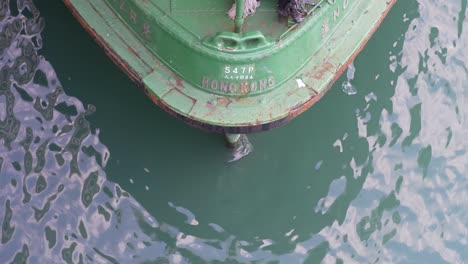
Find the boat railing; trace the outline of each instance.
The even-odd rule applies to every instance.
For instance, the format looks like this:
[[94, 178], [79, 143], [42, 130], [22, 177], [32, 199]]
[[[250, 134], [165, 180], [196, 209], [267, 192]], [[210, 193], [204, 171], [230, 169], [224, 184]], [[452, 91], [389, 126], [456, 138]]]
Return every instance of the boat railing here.
[[237, 33], [241, 33], [243, 24], [244, 22], [244, 17], [243, 13], [244, 7], [244, 1], [236, 1], [236, 15], [234, 20], [235, 26], [235, 32]]

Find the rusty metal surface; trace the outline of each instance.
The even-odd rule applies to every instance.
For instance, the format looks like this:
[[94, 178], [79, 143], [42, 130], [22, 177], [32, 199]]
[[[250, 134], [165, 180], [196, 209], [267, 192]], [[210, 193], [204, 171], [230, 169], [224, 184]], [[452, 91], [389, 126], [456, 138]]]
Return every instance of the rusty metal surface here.
[[[278, 94], [270, 93], [265, 96], [266, 100], [270, 100], [268, 107], [272, 110], [267, 117], [262, 119], [253, 117], [249, 118], [248, 122], [217, 121], [210, 120], [210, 111], [215, 112], [220, 110], [225, 111], [218, 118], [228, 113], [236, 114], [240, 106], [246, 103], [242, 99], [219, 97], [201, 98], [196, 96], [200, 91], [190, 86], [179, 77], [170, 71], [155, 58], [142, 58], [142, 53], [145, 52], [144, 47], [132, 47], [126, 44], [127, 52], [136, 59], [140, 59], [142, 64], [148, 65], [150, 60], [153, 65], [153, 71], [147, 69], [143, 66], [135, 66], [135, 62], [126, 60], [118, 48], [122, 48], [103, 36], [104, 32], [96, 30], [90, 23], [89, 19], [84, 19], [82, 12], [78, 12], [72, 0], [63, 0], [78, 20], [99, 44], [113, 61], [134, 81], [138, 84], [155, 103], [167, 112], [191, 126], [217, 133], [252, 133], [271, 129], [285, 124], [306, 110], [323, 97], [330, 88], [335, 80], [339, 78], [343, 72], [364, 47], [367, 42], [382, 22], [384, 18], [397, 0], [389, 0], [385, 9], [358, 44], [346, 58], [336, 58], [331, 55], [325, 60], [307, 67], [296, 75], [303, 79], [306, 87], [299, 87], [293, 84], [297, 81], [293, 78], [291, 83], [283, 85], [283, 97], [296, 99], [298, 103], [286, 106], [281, 109], [284, 113], [277, 113], [272, 114], [277, 103], [273, 100], [281, 100]], [[192, 105], [181, 110], [174, 107], [170, 102], [179, 95], [183, 95], [186, 102]], [[197, 108], [200, 100], [203, 107], [203, 114], [197, 116]], [[315, 83], [321, 82], [322, 87], [312, 86], [308, 83]], [[159, 87], [153, 87], [151, 80], [158, 80], [154, 85]], [[171, 99], [165, 100], [168, 94]], [[337, 41], [332, 37], [330, 41]]]

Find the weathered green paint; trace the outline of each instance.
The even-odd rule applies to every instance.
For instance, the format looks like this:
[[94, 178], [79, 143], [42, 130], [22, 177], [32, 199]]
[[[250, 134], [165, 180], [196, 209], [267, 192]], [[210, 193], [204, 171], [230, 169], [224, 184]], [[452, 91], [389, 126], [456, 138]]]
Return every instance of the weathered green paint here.
[[160, 106], [191, 124], [217, 132], [246, 133], [272, 128], [291, 119], [308, 108], [319, 99], [372, 34], [396, 0], [321, 0], [319, 8], [311, 9], [307, 18], [301, 24], [288, 27], [288, 21], [279, 19], [276, 13], [276, 1], [264, 0], [254, 16], [246, 18], [240, 34], [235, 32], [235, 23], [227, 18], [225, 12], [232, 6], [232, 1], [199, 0], [195, 6], [191, 0], [133, 0], [64, 0], [74, 13], [114, 60], [136, 81], [143, 85], [152, 99]]

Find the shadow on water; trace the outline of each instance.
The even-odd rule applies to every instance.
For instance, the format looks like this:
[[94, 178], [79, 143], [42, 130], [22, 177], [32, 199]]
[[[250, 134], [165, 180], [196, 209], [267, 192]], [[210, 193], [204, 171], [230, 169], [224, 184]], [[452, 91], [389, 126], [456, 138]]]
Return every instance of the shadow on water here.
[[[465, 258], [467, 210], [462, 209], [463, 194], [468, 187], [464, 176], [466, 156], [465, 90], [468, 72], [462, 61], [467, 60], [465, 25], [466, 1], [444, 5], [433, 0], [399, 1], [375, 36], [354, 63], [357, 71], [351, 85], [357, 88], [357, 95], [349, 96], [341, 92], [342, 77], [328, 95], [309, 111], [285, 127], [250, 137], [256, 151], [238, 163], [224, 164], [229, 155], [223, 148], [223, 138], [187, 127], [153, 105], [104, 54], [73, 18], [61, 1], [36, 1], [37, 8], [30, 0], [9, 0], [0, 5], [0, 222], [2, 226], [0, 250], [0, 263], [33, 263], [61, 262], [76, 263], [176, 263], [276, 261], [289, 263], [322, 261], [328, 263], [406, 262], [416, 259], [455, 263]], [[82, 102], [96, 105], [84, 107]]]

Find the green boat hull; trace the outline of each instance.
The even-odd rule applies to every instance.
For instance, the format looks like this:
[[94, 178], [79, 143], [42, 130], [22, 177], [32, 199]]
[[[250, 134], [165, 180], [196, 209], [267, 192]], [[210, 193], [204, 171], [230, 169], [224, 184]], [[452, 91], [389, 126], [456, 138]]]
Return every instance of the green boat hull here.
[[234, 33], [234, 23], [225, 18], [224, 11], [233, 2], [208, 0], [189, 1], [181, 0], [125, 0], [64, 0], [77, 18], [116, 63], [136, 82], [140, 85], [157, 105], [190, 125], [213, 132], [226, 133], [251, 133], [270, 129], [286, 123], [310, 107], [321, 98], [359, 52], [378, 27], [396, 0], [322, 0], [319, 8], [312, 8], [303, 23], [289, 27], [287, 22], [277, 18], [273, 2], [264, 0], [258, 14], [247, 18], [241, 33]]

